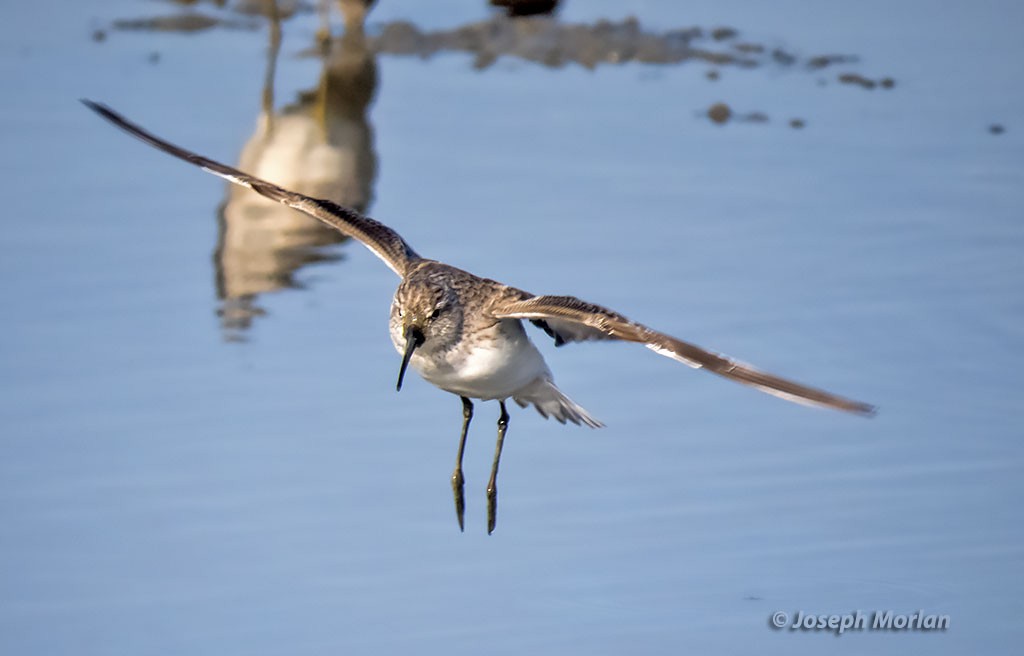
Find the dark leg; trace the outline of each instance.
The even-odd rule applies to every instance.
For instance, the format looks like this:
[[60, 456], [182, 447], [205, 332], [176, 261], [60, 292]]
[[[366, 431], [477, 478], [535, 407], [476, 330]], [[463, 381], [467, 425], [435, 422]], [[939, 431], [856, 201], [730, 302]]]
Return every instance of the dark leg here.
[[464, 496], [464, 479], [462, 469], [462, 462], [468, 428], [473, 415], [473, 405], [470, 399], [466, 397], [460, 397], [463, 405], [463, 421], [455, 468], [451, 480], [458, 522], [461, 530], [464, 531], [464, 511], [465, 507]]
[[496, 516], [497, 494], [496, 481], [503, 444], [508, 425], [509, 418], [504, 401], [500, 401], [501, 414], [498, 421], [498, 434], [495, 453], [490, 478], [487, 489], [488, 511], [488, 535], [494, 531], [496, 524]]

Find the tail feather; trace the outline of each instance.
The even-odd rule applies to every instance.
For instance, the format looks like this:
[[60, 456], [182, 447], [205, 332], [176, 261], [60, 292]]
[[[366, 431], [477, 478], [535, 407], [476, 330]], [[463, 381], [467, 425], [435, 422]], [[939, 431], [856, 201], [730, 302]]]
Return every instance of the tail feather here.
[[525, 408], [531, 403], [544, 418], [552, 417], [563, 424], [568, 421], [578, 425], [584, 425], [594, 428], [600, 428], [605, 425], [594, 418], [584, 409], [561, 392], [550, 378], [539, 378], [513, 395], [513, 400], [520, 406]]

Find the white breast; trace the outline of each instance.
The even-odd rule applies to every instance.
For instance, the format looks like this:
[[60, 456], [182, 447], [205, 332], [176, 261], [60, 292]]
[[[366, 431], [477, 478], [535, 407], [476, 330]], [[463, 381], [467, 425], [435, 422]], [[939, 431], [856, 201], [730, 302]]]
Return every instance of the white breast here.
[[441, 352], [433, 352], [424, 348], [415, 352], [410, 364], [429, 382], [451, 393], [484, 400], [507, 399], [542, 376], [550, 377], [550, 372], [541, 354], [529, 339], [518, 321], [504, 321], [478, 334], [465, 336], [456, 348]]

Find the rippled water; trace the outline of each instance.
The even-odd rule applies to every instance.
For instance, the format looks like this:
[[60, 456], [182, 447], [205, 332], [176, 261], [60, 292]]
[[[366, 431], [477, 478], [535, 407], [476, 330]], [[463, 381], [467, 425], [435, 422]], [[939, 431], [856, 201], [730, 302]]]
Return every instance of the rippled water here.
[[[0, 23], [0, 163], [6, 207], [0, 257], [5, 315], [0, 334], [0, 651], [6, 654], [634, 653], [845, 652], [1013, 653], [1021, 641], [1022, 469], [1024, 170], [1021, 9], [1012, 2], [967, 3], [938, 12], [927, 2], [835, 4], [728, 2], [568, 2], [556, 24], [521, 33], [494, 21], [482, 2], [380, 3], [369, 16], [365, 40], [338, 37], [328, 58], [316, 55], [317, 14], [285, 15], [276, 62], [266, 19], [214, 6], [124, 1], [11, 5]], [[479, 404], [466, 456], [467, 531], [457, 531], [448, 484], [460, 422], [460, 402], [412, 376], [396, 396], [397, 360], [385, 328], [394, 276], [356, 243], [341, 243], [109, 128], [75, 102], [82, 96], [104, 101], [171, 140], [297, 187], [361, 207], [395, 227], [422, 253], [535, 292], [578, 294], [659, 328], [786, 375], [876, 403], [882, 412], [871, 421], [786, 404], [624, 344], [543, 348], [562, 388], [609, 426], [592, 432], [514, 411], [503, 460], [498, 531], [486, 536], [484, 496], [498, 408]], [[820, 614], [883, 611], [949, 614], [946, 632], [775, 632], [767, 624], [775, 610]], [[691, 57], [664, 64], [645, 52], [675, 53], [685, 35], [687, 52], [743, 53], [753, 64]], [[416, 33], [437, 47], [404, 50], [385, 38]], [[896, 84], [871, 90], [838, 81], [842, 73]], [[705, 113], [716, 102], [729, 104], [733, 120], [716, 126]], [[189, 11], [211, 19], [206, 30], [180, 30]], [[815, 69], [815, 56], [855, 56]], [[597, 58], [578, 63], [564, 41]]]

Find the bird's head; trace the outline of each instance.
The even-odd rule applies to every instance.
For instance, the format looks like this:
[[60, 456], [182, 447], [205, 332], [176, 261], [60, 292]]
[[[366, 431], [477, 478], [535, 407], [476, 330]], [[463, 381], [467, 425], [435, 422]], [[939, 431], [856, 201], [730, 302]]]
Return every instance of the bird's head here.
[[443, 351], [453, 347], [461, 337], [463, 316], [457, 293], [451, 286], [436, 282], [426, 284], [404, 285], [396, 292], [391, 311], [392, 332], [401, 337], [403, 356], [397, 386], [400, 391], [406, 369], [415, 351], [421, 348], [426, 351]]

